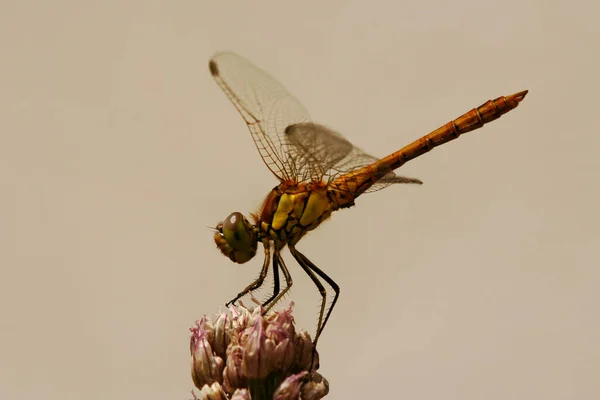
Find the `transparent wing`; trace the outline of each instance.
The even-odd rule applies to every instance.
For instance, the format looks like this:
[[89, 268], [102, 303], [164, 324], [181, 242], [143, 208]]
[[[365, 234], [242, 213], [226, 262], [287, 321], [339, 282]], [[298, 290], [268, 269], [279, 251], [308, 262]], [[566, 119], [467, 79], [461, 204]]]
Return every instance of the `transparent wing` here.
[[267, 166], [279, 180], [296, 180], [299, 176], [299, 169], [315, 171], [317, 168], [302, 167], [297, 165], [291, 155], [295, 153], [290, 147], [285, 135], [285, 129], [290, 125], [298, 123], [310, 123], [311, 119], [308, 113], [298, 100], [291, 96], [283, 86], [264, 71], [254, 65], [244, 58], [233, 53], [218, 53], [209, 62], [210, 72], [217, 83], [245, 120], [260, 155]]
[[[378, 158], [368, 154], [351, 143], [337, 132], [322, 125], [311, 123], [299, 123], [288, 127], [285, 132], [291, 148], [294, 152], [294, 157], [298, 165], [314, 165], [322, 169], [319, 173], [325, 179], [330, 181], [340, 176], [378, 161]], [[421, 184], [421, 180], [397, 175], [391, 170], [370, 187], [366, 192], [374, 192], [396, 183], [410, 183]]]
[[[217, 54], [209, 61], [209, 69], [214, 79], [245, 120], [260, 155], [267, 166], [279, 180], [304, 181], [314, 181], [329, 180], [379, 160], [355, 147], [340, 134], [322, 125], [313, 123], [307, 111], [298, 100], [294, 97], [278, 82], [267, 73], [239, 55], [227, 52]], [[420, 183], [419, 180], [397, 176], [391, 171], [369, 188], [370, 193], [396, 183]]]

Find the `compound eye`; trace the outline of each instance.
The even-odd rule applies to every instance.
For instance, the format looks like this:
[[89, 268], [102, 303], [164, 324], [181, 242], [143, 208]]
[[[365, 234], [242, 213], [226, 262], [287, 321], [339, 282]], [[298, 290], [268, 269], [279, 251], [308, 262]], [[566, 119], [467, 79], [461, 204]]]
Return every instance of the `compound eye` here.
[[[237, 250], [247, 251], [253, 247], [254, 239], [254, 234], [251, 226], [242, 214], [238, 212], [235, 212], [231, 214], [224, 220], [220, 231], [230, 247]], [[218, 225], [216, 229], [220, 229]]]

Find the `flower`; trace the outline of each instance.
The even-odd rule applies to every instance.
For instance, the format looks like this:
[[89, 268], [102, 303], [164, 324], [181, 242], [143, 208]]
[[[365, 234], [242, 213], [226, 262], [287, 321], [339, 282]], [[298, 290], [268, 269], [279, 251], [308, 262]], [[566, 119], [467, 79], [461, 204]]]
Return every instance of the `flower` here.
[[318, 353], [314, 348], [309, 334], [305, 331], [296, 332], [292, 313], [293, 301], [287, 309], [269, 312], [263, 315], [263, 308], [259, 306], [249, 310], [243, 305], [229, 307], [229, 311], [221, 312], [210, 319], [205, 316], [190, 329], [191, 333], [190, 346], [192, 362], [192, 378], [195, 385], [200, 391], [194, 398], [200, 400], [255, 400], [268, 399], [287, 400], [296, 399], [319, 400], [329, 393], [328, 381], [316, 372], [319, 361]]
[[196, 321], [196, 326], [189, 329], [192, 333], [190, 343], [190, 347], [192, 358], [192, 378], [196, 387], [201, 388], [206, 385], [211, 385], [215, 382], [221, 383], [224, 363], [222, 358], [213, 353], [212, 347], [210, 342], [214, 342], [214, 337], [212, 324], [206, 321], [206, 316], [199, 321]]

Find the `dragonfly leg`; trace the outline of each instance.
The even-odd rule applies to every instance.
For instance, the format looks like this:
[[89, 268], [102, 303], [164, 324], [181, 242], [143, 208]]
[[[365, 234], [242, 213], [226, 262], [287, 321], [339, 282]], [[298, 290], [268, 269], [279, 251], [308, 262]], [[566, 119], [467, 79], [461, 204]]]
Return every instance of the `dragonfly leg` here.
[[277, 259], [274, 255], [273, 258], [273, 294], [262, 303], [262, 307], [265, 307], [279, 294], [280, 290], [279, 264]]
[[265, 303], [265, 313], [275, 305], [286, 293], [293, 285], [293, 281], [289, 272], [283, 260], [279, 251], [276, 249], [273, 258], [274, 270], [276, 265], [281, 268], [284, 278], [286, 282], [286, 287], [277, 294], [273, 293], [275, 294]]
[[[316, 347], [319, 337], [323, 331], [326, 324], [337, 301], [340, 293], [340, 289], [337, 283], [315, 265], [305, 256], [297, 250], [296, 250], [294, 246], [288, 246], [291, 253], [301, 266], [314, 282], [322, 296], [321, 308], [319, 318], [317, 330], [313, 344]], [[333, 300], [325, 315], [325, 311], [327, 298], [327, 294], [325, 288], [315, 274], [315, 273], [329, 284], [335, 293]]]
[[263, 264], [259, 277], [242, 291], [233, 299], [231, 301], [227, 302], [225, 306], [228, 307], [233, 304], [242, 297], [247, 294], [254, 290], [258, 289], [262, 285], [267, 274], [270, 261], [270, 246], [266, 244], [264, 245], [265, 252], [265, 256]]

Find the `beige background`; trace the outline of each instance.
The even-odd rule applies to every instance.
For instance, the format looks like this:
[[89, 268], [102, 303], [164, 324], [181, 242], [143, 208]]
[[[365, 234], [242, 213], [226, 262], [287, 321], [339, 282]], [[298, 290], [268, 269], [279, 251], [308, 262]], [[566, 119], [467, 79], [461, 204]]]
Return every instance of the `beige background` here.
[[[311, 112], [314, 119], [335, 128], [368, 152], [383, 156], [491, 98], [529, 88], [530, 93], [519, 108], [490, 125], [406, 165], [400, 173], [424, 179], [423, 187], [395, 187], [359, 198], [356, 208], [338, 213], [298, 246], [342, 286], [342, 296], [320, 343], [322, 370], [332, 386], [329, 398], [484, 399], [590, 399], [600, 397], [599, 248], [599, 108], [600, 32], [592, 2], [563, 1], [347, 2], [70, 1], [34, 2], [0, 1], [0, 268], [0, 399], [189, 399], [188, 327], [205, 313], [213, 313], [258, 274], [261, 259], [239, 267], [217, 253], [208, 228], [233, 211], [253, 212], [276, 182], [259, 159], [243, 122], [210, 77], [206, 62], [215, 51], [232, 50], [244, 55], [281, 81]], [[319, 293], [286, 253], [296, 283], [289, 299], [295, 300], [297, 325], [314, 332]]]

